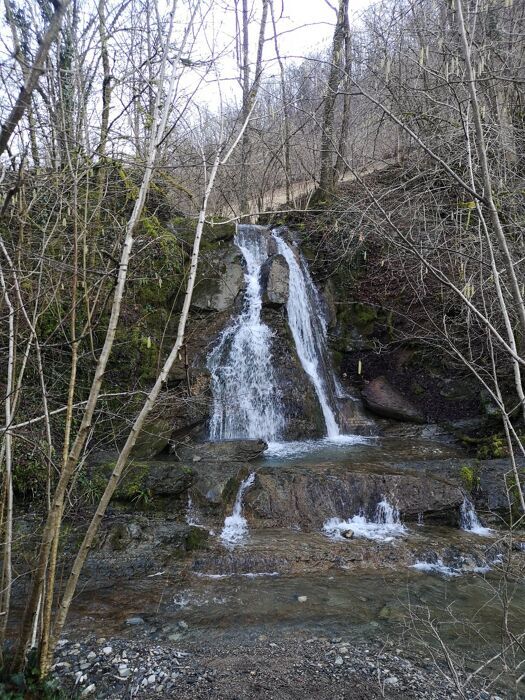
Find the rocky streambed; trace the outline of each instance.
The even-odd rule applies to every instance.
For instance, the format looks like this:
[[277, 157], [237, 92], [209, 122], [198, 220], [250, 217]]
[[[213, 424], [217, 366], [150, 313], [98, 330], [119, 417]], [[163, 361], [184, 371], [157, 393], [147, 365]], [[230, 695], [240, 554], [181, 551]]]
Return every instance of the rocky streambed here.
[[[301, 696], [355, 698], [455, 698], [454, 672], [462, 684], [475, 669], [502, 651], [502, 620], [509, 620], [507, 635], [519, 635], [525, 625], [524, 532], [507, 530], [508, 495], [503, 485], [508, 466], [504, 459], [481, 463], [470, 461], [449, 444], [422, 440], [356, 438], [342, 443], [316, 442], [266, 446], [259, 441], [183, 447], [175, 458], [135, 463], [125, 477], [86, 567], [54, 671], [81, 694], [95, 697], [296, 698]], [[469, 680], [466, 698], [517, 697], [513, 685], [522, 651], [513, 647], [514, 666], [490, 665]], [[465, 501], [465, 470], [476, 474], [477, 492], [469, 494], [488, 532], [461, 530], [461, 509]], [[242, 522], [241, 537], [231, 542], [224, 534], [225, 519], [235, 514]], [[382, 501], [392, 506], [385, 521], [378, 532], [372, 528]], [[450, 651], [455, 671], [445, 666], [444, 648]], [[107, 467], [101, 463], [92, 465], [93, 474]], [[136, 497], [136, 493], [148, 493], [147, 503]]]
[[[380, 698], [455, 698], [454, 672], [462, 680], [502, 650], [503, 619], [509, 620], [505, 635], [520, 634], [525, 624], [524, 537], [520, 530], [507, 531], [508, 503], [503, 476], [509, 468], [504, 459], [481, 463], [466, 459], [451, 444], [421, 440], [356, 438], [341, 445], [324, 441], [269, 446], [259, 441], [182, 447], [175, 458], [137, 462], [129, 467], [86, 568], [54, 669], [74, 693], [101, 698], [161, 697], [194, 698]], [[463, 698], [518, 697], [523, 688], [513, 686], [523, 651], [512, 648], [514, 665], [491, 664], [469, 680]], [[461, 530], [461, 509], [465, 500], [465, 468], [476, 475], [477, 491], [469, 494], [488, 532]], [[224, 522], [236, 513], [241, 522], [241, 536], [233, 542], [224, 536]], [[383, 523], [374, 523], [379, 503], [392, 505]], [[109, 468], [102, 462], [92, 465], [92, 476]], [[447, 665], [443, 648], [453, 659], [454, 673]], [[136, 493], [148, 493], [147, 503], [136, 497]], [[24, 532], [33, 529], [28, 515]]]

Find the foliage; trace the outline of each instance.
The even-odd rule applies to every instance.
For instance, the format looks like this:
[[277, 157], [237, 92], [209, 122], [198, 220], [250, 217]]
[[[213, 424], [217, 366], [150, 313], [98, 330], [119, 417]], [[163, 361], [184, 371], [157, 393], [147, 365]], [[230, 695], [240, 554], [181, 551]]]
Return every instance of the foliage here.
[[71, 692], [66, 693], [61, 687], [58, 679], [51, 677], [41, 680], [38, 671], [35, 653], [29, 656], [25, 672], [12, 673], [4, 668], [0, 670], [0, 697], [3, 700], [73, 700], [73, 698], [78, 697], [77, 693], [71, 694]]
[[460, 476], [463, 484], [466, 490], [471, 493], [475, 492], [479, 489], [480, 483], [479, 468], [478, 466], [462, 465], [460, 468]]

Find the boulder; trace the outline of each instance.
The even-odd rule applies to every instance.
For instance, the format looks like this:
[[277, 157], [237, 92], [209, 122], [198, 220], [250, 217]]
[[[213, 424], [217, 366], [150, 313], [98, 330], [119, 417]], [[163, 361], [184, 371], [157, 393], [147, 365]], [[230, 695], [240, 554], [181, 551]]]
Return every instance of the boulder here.
[[262, 283], [264, 287], [263, 300], [263, 304], [274, 308], [278, 308], [285, 305], [288, 301], [289, 287], [289, 272], [288, 265], [285, 259], [282, 255], [278, 254], [273, 256], [263, 265], [261, 273]]
[[214, 442], [206, 442], [197, 444], [181, 445], [176, 445], [173, 449], [175, 455], [180, 461], [196, 463], [201, 462], [229, 463], [234, 462], [239, 463], [253, 460], [260, 456], [267, 448], [267, 444], [264, 440], [250, 439], [241, 439], [239, 440], [229, 440]]
[[139, 434], [131, 453], [132, 458], [145, 459], [153, 458], [158, 455], [168, 447], [169, 442], [173, 429], [173, 424], [171, 420], [168, 420], [163, 417], [152, 417], [147, 421]]
[[230, 507], [236, 495], [240, 482], [249, 474], [249, 467], [235, 462], [196, 462], [191, 465], [195, 476], [191, 490], [192, 497], [205, 512], [214, 511], [219, 512], [221, 521], [224, 519], [226, 503]]
[[372, 412], [380, 416], [397, 420], [416, 423], [425, 423], [425, 416], [407, 399], [391, 386], [385, 377], [378, 377], [367, 383], [362, 392], [362, 396], [365, 406]]
[[244, 272], [242, 264], [242, 257], [238, 249], [233, 246], [228, 246], [224, 251], [215, 251], [213, 260], [208, 260], [199, 275], [192, 298], [192, 308], [200, 311], [221, 312], [232, 307], [244, 286]]

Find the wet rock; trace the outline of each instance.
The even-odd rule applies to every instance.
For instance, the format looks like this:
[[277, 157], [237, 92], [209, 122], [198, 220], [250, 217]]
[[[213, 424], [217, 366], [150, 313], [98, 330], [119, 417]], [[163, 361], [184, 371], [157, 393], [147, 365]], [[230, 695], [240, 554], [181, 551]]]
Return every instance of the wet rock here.
[[278, 254], [273, 256], [262, 266], [261, 273], [261, 279], [264, 290], [263, 297], [263, 304], [270, 307], [279, 308], [283, 306], [287, 303], [289, 291], [289, 270], [288, 265], [285, 259], [282, 255]]
[[463, 500], [463, 494], [461, 488], [442, 479], [411, 473], [397, 473], [384, 467], [359, 467], [319, 465], [283, 466], [277, 470], [265, 467], [258, 470], [256, 485], [245, 494], [245, 514], [256, 527], [298, 527], [305, 531], [320, 530], [327, 519], [337, 517], [346, 520], [363, 510], [369, 518], [374, 515], [377, 504], [384, 498], [397, 507], [404, 518], [417, 519], [418, 513], [423, 512], [426, 520], [456, 522], [458, 509]]
[[267, 307], [263, 311], [263, 319], [274, 333], [272, 340], [272, 358], [274, 375], [281, 392], [281, 399], [286, 420], [283, 438], [287, 440], [322, 437], [326, 430], [324, 420], [318, 398], [310, 380], [302, 367], [296, 351], [295, 345], [285, 316], [278, 310]]
[[349, 529], [341, 533], [343, 538], [347, 539], [351, 539], [354, 537], [354, 533], [353, 530]]
[[246, 439], [242, 440], [231, 440], [216, 442], [206, 442], [198, 444], [184, 445], [177, 447], [175, 456], [181, 461], [204, 462], [222, 462], [226, 463], [237, 462], [247, 462], [256, 459], [267, 449], [267, 443], [259, 439]]
[[385, 377], [377, 377], [366, 384], [362, 391], [362, 397], [365, 405], [369, 410], [378, 415], [384, 417], [402, 421], [418, 423], [425, 423], [425, 418], [421, 412], [407, 399], [391, 386]]

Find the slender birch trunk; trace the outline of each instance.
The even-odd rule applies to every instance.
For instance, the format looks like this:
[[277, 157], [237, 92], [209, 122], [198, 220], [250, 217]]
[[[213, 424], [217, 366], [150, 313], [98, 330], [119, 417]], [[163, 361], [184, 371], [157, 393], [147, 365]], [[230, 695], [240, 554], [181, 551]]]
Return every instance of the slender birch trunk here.
[[9, 334], [6, 391], [4, 406], [5, 418], [7, 430], [4, 436], [4, 486], [5, 502], [4, 517], [5, 521], [4, 532], [3, 561], [0, 597], [0, 654], [2, 653], [10, 609], [10, 602], [12, 583], [12, 540], [13, 506], [12, 467], [12, 435], [10, 429], [12, 418], [12, 396], [14, 388], [15, 328], [15, 310], [9, 294], [2, 266], [0, 264], [0, 284], [6, 306], [8, 310], [8, 330]]
[[[255, 105], [255, 102], [235, 141], [222, 160], [223, 145], [219, 146], [205, 191], [198, 219], [192, 252], [189, 275], [175, 343], [143, 405], [143, 406], [132, 427], [125, 444], [120, 453], [112, 473], [76, 557], [57, 612], [50, 649], [53, 649], [61, 634], [78, 582], [79, 577], [110, 501], [116, 489], [132, 449], [154, 405], [184, 342], [185, 330], [194, 288], [199, 257], [200, 246], [209, 198], [213, 188], [219, 167], [226, 164], [244, 134]], [[44, 664], [47, 669], [51, 660], [49, 654]]]

